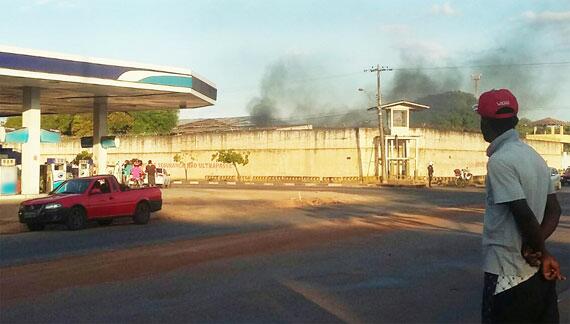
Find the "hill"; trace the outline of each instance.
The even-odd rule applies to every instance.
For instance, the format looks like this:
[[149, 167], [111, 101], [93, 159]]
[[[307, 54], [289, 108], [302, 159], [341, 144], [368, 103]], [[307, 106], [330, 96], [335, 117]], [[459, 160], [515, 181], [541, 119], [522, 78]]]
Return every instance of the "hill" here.
[[427, 96], [414, 100], [419, 103], [430, 106], [428, 110], [410, 113], [410, 126], [415, 127], [432, 128], [444, 130], [469, 131], [479, 131], [479, 116], [474, 112], [472, 107], [476, 103], [476, 99], [472, 94], [459, 91], [451, 91]]

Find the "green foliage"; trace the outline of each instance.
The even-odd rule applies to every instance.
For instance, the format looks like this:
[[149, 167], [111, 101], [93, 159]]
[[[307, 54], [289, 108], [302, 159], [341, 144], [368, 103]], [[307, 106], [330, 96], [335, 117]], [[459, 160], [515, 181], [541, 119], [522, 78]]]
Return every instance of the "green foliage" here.
[[518, 123], [516, 127], [516, 129], [519, 133], [519, 134], [522, 138], [526, 138], [526, 135], [533, 134], [534, 127], [530, 126], [530, 125], [532, 121], [526, 118], [521, 118]]
[[46, 115], [42, 116], [41, 122], [42, 128], [47, 129], [56, 129], [60, 131], [64, 135], [72, 135], [71, 128], [73, 120], [73, 115], [63, 114], [61, 115]]
[[93, 132], [93, 120], [91, 114], [77, 114], [73, 116], [73, 120], [71, 126], [71, 131], [72, 135], [81, 137], [86, 136], [92, 136]]
[[185, 172], [185, 176], [186, 182], [188, 179], [188, 170], [189, 162], [193, 161], [194, 157], [189, 153], [178, 153], [174, 155], [173, 159], [174, 161], [180, 163], [184, 168]]
[[246, 166], [249, 162], [249, 158], [250, 152], [245, 152], [241, 153], [231, 149], [229, 150], [221, 150], [213, 154], [211, 160], [214, 161], [231, 164], [233, 165], [235, 169], [237, 174], [238, 180], [240, 179], [240, 174], [237, 165]]
[[178, 120], [178, 111], [167, 110], [165, 111], [148, 111], [134, 112], [128, 113], [134, 118], [134, 122], [131, 133], [136, 134], [169, 134], [174, 127], [176, 127]]
[[132, 130], [133, 126], [135, 120], [133, 116], [126, 112], [114, 112], [109, 114], [108, 119], [108, 127], [110, 134], [117, 135], [128, 134]]
[[178, 153], [174, 155], [173, 160], [176, 162], [183, 164], [185, 164], [194, 160], [194, 157], [189, 153]]
[[22, 127], [22, 117], [20, 116], [14, 116], [12, 117], [8, 117], [4, 125], [4, 127], [9, 128], [18, 128]]
[[[169, 111], [116, 112], [109, 113], [107, 122], [110, 135], [138, 134], [169, 134], [178, 122], [178, 111]], [[92, 114], [88, 113], [69, 115], [70, 114], [47, 115], [42, 115], [41, 120], [41, 127], [44, 129], [52, 129], [59, 130], [63, 135], [74, 136], [89, 136], [93, 134], [93, 123]], [[8, 117], [4, 126], [10, 128], [18, 128], [22, 127], [22, 116]]]
[[245, 166], [249, 163], [249, 156], [250, 152], [246, 152], [242, 153], [229, 149], [231, 150], [221, 150], [213, 154], [211, 160], [214, 161], [236, 165], [237, 164]]
[[[73, 116], [64, 114], [65, 115], [41, 115], [41, 126], [43, 129], [56, 130], [60, 131], [64, 135], [72, 135], [71, 127], [73, 119]], [[22, 117], [20, 116], [8, 117], [6, 123], [4, 126], [10, 128], [18, 128], [22, 127]]]
[[476, 102], [476, 98], [471, 94], [458, 91], [452, 91], [428, 96], [415, 100], [419, 103], [430, 106], [430, 109], [410, 113], [410, 121], [411, 127], [425, 127], [443, 130], [470, 131], [478, 132], [480, 128], [480, 120], [479, 115], [471, 109]]
[[77, 154], [75, 158], [73, 159], [72, 163], [74, 164], [78, 164], [80, 160], [88, 160], [92, 159], [93, 154], [88, 152], [89, 151], [82, 151], [81, 153]]

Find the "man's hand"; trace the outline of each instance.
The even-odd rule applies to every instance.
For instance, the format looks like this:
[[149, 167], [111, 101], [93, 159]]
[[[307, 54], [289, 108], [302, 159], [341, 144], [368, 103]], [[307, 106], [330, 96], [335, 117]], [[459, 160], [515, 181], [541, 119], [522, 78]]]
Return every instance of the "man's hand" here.
[[555, 257], [550, 255], [546, 250], [541, 259], [542, 267], [542, 272], [545, 279], [550, 280], [564, 280], [567, 278], [560, 273], [560, 266], [558, 262]]
[[540, 266], [542, 257], [542, 252], [539, 251], [535, 251], [526, 244], [524, 242], [522, 245], [521, 253], [523, 257], [530, 266], [536, 267]]

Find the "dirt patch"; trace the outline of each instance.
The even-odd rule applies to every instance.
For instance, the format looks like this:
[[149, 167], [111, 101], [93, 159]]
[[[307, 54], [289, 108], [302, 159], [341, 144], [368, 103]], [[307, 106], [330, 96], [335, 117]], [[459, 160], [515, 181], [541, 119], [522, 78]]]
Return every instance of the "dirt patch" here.
[[27, 230], [19, 223], [18, 214], [19, 205], [21, 201], [19, 200], [2, 200], [0, 203], [0, 234], [9, 234], [22, 232]]
[[351, 194], [320, 191], [302, 192], [297, 191], [231, 190], [207, 190], [178, 191], [164, 190], [164, 199], [163, 210], [157, 215], [157, 219], [183, 221], [200, 223], [221, 224], [240, 222], [244, 223], [287, 222], [295, 225], [304, 215], [303, 208], [358, 203], [369, 203], [370, 199]]
[[[244, 223], [262, 223], [278, 221], [280, 223], [295, 223], [303, 217], [303, 213], [298, 210], [300, 208], [353, 203], [359, 201], [365, 203], [365, 199], [353, 194], [347, 194], [322, 191], [283, 191], [219, 189], [198, 189], [172, 188], [163, 190], [163, 209], [158, 213], [154, 214], [153, 218], [162, 221], [178, 221], [200, 223], [223, 224], [239, 222]], [[26, 227], [19, 223], [17, 214], [20, 200], [10, 200], [8, 201], [0, 201], [0, 234], [13, 234], [27, 231]], [[277, 210], [281, 214], [278, 220], [274, 217]]]

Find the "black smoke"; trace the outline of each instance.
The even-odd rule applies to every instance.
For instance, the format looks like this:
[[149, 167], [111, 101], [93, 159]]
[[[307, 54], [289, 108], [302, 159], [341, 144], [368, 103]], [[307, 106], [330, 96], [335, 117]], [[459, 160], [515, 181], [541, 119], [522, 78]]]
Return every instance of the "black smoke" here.
[[[518, 99], [522, 115], [549, 107], [561, 91], [560, 85], [568, 81], [570, 71], [567, 66], [561, 66], [545, 64], [528, 64], [532, 63], [546, 63], [560, 60], [560, 53], [570, 54], [569, 40], [564, 40], [565, 30], [570, 30], [569, 22], [554, 21], [537, 23], [522, 19], [509, 28], [505, 26], [505, 32], [495, 36], [495, 45], [485, 49], [466, 49], [459, 55], [454, 55], [443, 62], [434, 63], [420, 53], [412, 56], [402, 50], [400, 63], [403, 69], [395, 69], [393, 78], [387, 86], [388, 90], [385, 99], [391, 101], [406, 99], [412, 100], [431, 95], [460, 90], [475, 94], [475, 83], [470, 77], [474, 74], [481, 74], [479, 85], [479, 94], [490, 89], [509, 88]], [[560, 43], [558, 48], [552, 48], [552, 44], [557, 38]], [[552, 39], [544, 39], [546, 34]], [[567, 28], [560, 28], [563, 23]]]

